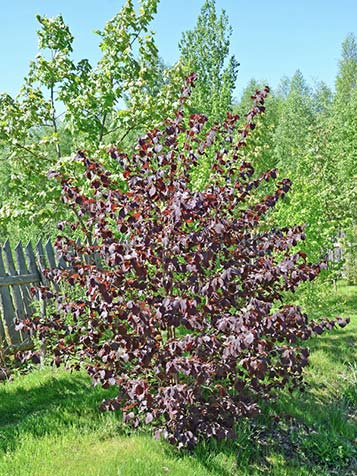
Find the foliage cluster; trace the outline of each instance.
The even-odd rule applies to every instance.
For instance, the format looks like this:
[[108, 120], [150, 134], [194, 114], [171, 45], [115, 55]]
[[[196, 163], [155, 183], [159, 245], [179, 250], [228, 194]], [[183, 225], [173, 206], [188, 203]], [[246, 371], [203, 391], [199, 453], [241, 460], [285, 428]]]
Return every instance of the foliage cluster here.
[[[310, 322], [299, 306], [279, 304], [286, 290], [294, 292], [300, 283], [313, 280], [327, 263], [310, 264], [305, 253], [291, 250], [306, 238], [303, 227], [273, 228], [266, 225], [265, 218], [290, 189], [290, 179], [277, 180], [276, 168], [256, 175], [253, 166], [239, 157], [255, 124], [255, 120], [265, 109], [264, 104], [269, 88], [256, 91], [243, 128], [239, 128], [239, 117], [228, 112], [224, 121], [210, 126], [207, 116], [195, 113], [185, 117], [184, 106], [197, 77], [192, 73], [187, 79], [174, 118], [166, 120], [162, 127], [152, 129], [139, 139], [131, 156], [112, 147], [110, 154], [118, 163], [125, 186], [119, 184], [103, 166], [80, 151], [76, 159], [83, 163], [88, 184], [84, 189], [60, 174], [64, 202], [75, 211], [76, 222], [58, 224], [60, 228], [79, 229], [87, 239], [82, 246], [64, 234], [57, 238], [56, 245], [68, 268], [48, 271], [48, 277], [57, 284], [70, 283], [71, 292], [42, 287], [42, 296], [55, 299], [57, 309], [48, 317], [38, 316], [17, 325], [36, 333], [52, 353], [56, 366], [65, 363], [74, 369], [84, 365], [95, 384], [117, 387], [117, 395], [103, 403], [103, 409], [122, 409], [125, 423], [138, 427], [142, 423], [154, 425], [157, 437], [161, 435], [180, 447], [193, 447], [202, 438], [234, 438], [236, 422], [243, 416], [253, 416], [259, 412], [259, 400], [273, 396], [278, 389], [302, 387], [302, 369], [307, 365], [309, 352], [302, 342], [336, 325], [345, 326], [349, 319], [338, 318]], [[201, 190], [196, 190], [193, 177], [200, 162], [213, 154], [211, 181]], [[40, 360], [40, 353], [30, 351], [25, 357]], [[270, 186], [270, 193], [259, 195], [259, 188]]]

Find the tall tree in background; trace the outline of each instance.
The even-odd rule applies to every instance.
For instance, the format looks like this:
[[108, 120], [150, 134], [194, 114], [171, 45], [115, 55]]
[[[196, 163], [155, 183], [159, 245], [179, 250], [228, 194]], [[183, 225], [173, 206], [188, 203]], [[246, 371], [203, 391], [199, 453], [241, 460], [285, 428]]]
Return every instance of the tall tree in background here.
[[188, 69], [197, 73], [199, 82], [192, 95], [191, 102], [193, 112], [200, 112], [204, 110], [211, 122], [222, 120], [227, 110], [231, 110], [233, 102], [233, 93], [239, 65], [234, 56], [229, 57], [230, 38], [232, 31], [224, 9], [219, 16], [216, 11], [215, 0], [206, 0], [198, 17], [196, 25], [193, 30], [183, 33], [179, 46], [182, 62]]
[[342, 44], [342, 55], [336, 80], [336, 90], [333, 102], [332, 111], [329, 120], [329, 131], [327, 145], [327, 154], [330, 165], [330, 180], [331, 196], [335, 198], [329, 202], [332, 218], [335, 223], [336, 230], [340, 231], [345, 237], [345, 257], [347, 262], [346, 271], [348, 278], [351, 282], [357, 282], [357, 275], [356, 271], [357, 259], [356, 246], [349, 246], [356, 242], [357, 224], [357, 128], [357, 47], [356, 37], [350, 33]]
[[300, 222], [306, 224], [306, 232], [309, 239], [308, 248], [306, 250], [313, 259], [320, 259], [331, 246], [334, 229], [328, 215], [329, 188], [326, 178], [326, 170], [329, 166], [326, 157], [326, 140], [325, 127], [326, 109], [329, 103], [329, 96], [328, 89], [323, 85], [319, 85], [315, 93], [309, 88], [300, 71], [297, 71], [289, 83], [289, 90], [285, 97], [281, 96], [279, 120], [274, 139], [275, 143], [274, 151], [280, 176], [289, 176], [293, 182], [292, 192], [284, 206], [276, 207], [276, 218], [279, 223], [286, 223], [290, 225]]
[[357, 87], [357, 44], [355, 34], [350, 33], [346, 38], [342, 44], [342, 56], [339, 63], [339, 69], [335, 84], [336, 90], [335, 101], [346, 103], [350, 99]]
[[335, 180], [334, 182], [337, 187], [336, 194], [339, 199], [336, 203], [337, 208], [336, 213], [340, 221], [340, 225], [349, 227], [357, 220], [356, 213], [356, 207], [357, 193], [356, 189], [357, 167], [357, 117], [356, 113], [357, 107], [357, 44], [355, 36], [350, 33], [342, 44], [342, 57], [340, 61], [339, 70], [336, 80], [336, 92], [334, 98], [331, 119], [331, 131], [329, 144], [330, 160], [333, 160]]
[[290, 83], [289, 92], [282, 97], [279, 123], [275, 135], [275, 154], [280, 173], [290, 176], [294, 184], [290, 197], [291, 203], [284, 207], [278, 207], [276, 212], [281, 222], [292, 224], [298, 222], [307, 223], [306, 231], [309, 239], [309, 254], [316, 260], [332, 248], [337, 236], [342, 232], [351, 240], [354, 232], [356, 202], [357, 126], [356, 110], [357, 104], [357, 50], [354, 35], [349, 35], [342, 46], [342, 57], [336, 83], [336, 91], [334, 96], [325, 84], [319, 83], [314, 92], [307, 86], [300, 72], [296, 73]]

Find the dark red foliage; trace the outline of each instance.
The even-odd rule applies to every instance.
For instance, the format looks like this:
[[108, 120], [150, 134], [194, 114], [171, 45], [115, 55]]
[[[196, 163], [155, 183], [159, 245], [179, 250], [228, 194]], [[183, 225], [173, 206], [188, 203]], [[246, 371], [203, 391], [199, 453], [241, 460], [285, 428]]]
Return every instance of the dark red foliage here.
[[[253, 416], [259, 412], [259, 400], [273, 395], [278, 388], [302, 386], [302, 369], [307, 365], [309, 350], [300, 344], [310, 337], [347, 321], [329, 320], [311, 323], [299, 307], [279, 304], [285, 291], [293, 291], [302, 282], [314, 279], [326, 264], [308, 264], [305, 253], [289, 251], [305, 238], [303, 227], [267, 229], [263, 218], [290, 189], [291, 181], [286, 178], [273, 184], [278, 172], [271, 170], [255, 178], [252, 164], [239, 161], [239, 151], [254, 128], [254, 117], [263, 111], [268, 88], [255, 93], [245, 127], [237, 130], [239, 117], [228, 113], [224, 123], [206, 127], [207, 117], [198, 113], [184, 118], [184, 103], [194, 85], [195, 75], [188, 77], [175, 118], [140, 138], [132, 156], [112, 148], [108, 153], [118, 162], [126, 188], [119, 187], [109, 172], [80, 152], [76, 159], [83, 162], [89, 186], [87, 195], [69, 180], [62, 179], [63, 199], [76, 213], [78, 221], [70, 227], [82, 230], [88, 241], [82, 246], [66, 236], [58, 237], [56, 246], [69, 268], [49, 272], [47, 276], [56, 282], [70, 284], [70, 292], [41, 289], [56, 300], [57, 311], [48, 317], [31, 319], [25, 327], [32, 328], [53, 352], [55, 365], [65, 362], [76, 369], [81, 364], [85, 366], [94, 383], [104, 387], [117, 386], [118, 395], [102, 404], [104, 410], [121, 409], [126, 422], [136, 426], [143, 422], [155, 426], [157, 436], [163, 435], [180, 447], [193, 447], [200, 437], [233, 438], [235, 424], [241, 416]], [[194, 177], [201, 160], [211, 160], [212, 178], [204, 190], [196, 192]], [[253, 191], [266, 182], [271, 183], [272, 193], [255, 203]]]

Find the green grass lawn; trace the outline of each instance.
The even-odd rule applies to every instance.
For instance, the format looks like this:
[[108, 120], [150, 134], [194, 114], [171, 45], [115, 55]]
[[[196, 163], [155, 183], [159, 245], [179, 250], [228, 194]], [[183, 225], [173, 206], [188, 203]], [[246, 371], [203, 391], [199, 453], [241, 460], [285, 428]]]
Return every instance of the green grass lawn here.
[[357, 429], [357, 361], [356, 357], [357, 323], [357, 288], [341, 284], [331, 294], [324, 307], [331, 316], [337, 313], [351, 316], [353, 322], [345, 328], [337, 330], [314, 339], [310, 346], [312, 350], [311, 364], [306, 373], [307, 389], [305, 393], [283, 393], [278, 401], [269, 403], [264, 410], [263, 415], [254, 421], [242, 421], [238, 429], [238, 436], [236, 442], [211, 443], [197, 447], [193, 454], [180, 453], [164, 442], [155, 441], [148, 433], [129, 434], [120, 422], [120, 416], [113, 413], [100, 413], [96, 408], [108, 391], [92, 387], [87, 377], [80, 373], [70, 374], [61, 370], [49, 369], [37, 370], [0, 385], [0, 476], [7, 476], [214, 476], [259, 476], [350, 476], [357, 475], [356, 433]]

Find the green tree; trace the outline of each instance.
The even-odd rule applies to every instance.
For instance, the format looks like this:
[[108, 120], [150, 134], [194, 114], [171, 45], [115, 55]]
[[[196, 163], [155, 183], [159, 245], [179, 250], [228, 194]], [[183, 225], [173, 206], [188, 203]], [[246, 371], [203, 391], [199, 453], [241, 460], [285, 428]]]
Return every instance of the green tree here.
[[224, 10], [218, 15], [216, 11], [215, 0], [206, 0], [202, 7], [195, 26], [193, 30], [183, 33], [179, 46], [182, 64], [188, 69], [197, 73], [199, 81], [192, 95], [191, 104], [193, 112], [205, 112], [212, 122], [223, 119], [227, 111], [232, 109], [234, 91], [238, 68], [238, 63], [234, 56], [229, 56], [230, 38], [232, 30], [229, 24], [228, 17]]
[[275, 144], [274, 152], [280, 177], [290, 177], [293, 183], [292, 192], [286, 200], [284, 206], [278, 206], [276, 210], [276, 218], [280, 224], [285, 224], [305, 223], [308, 243], [306, 250], [312, 259], [321, 259], [330, 247], [334, 232], [329, 216], [328, 198], [330, 190], [328, 181], [329, 165], [326, 159], [326, 118], [329, 108], [329, 91], [322, 83], [314, 93], [306, 83], [300, 71], [297, 71], [289, 83], [289, 90], [285, 97], [281, 95], [279, 121], [274, 138]]
[[334, 173], [332, 177], [335, 185], [335, 213], [340, 222], [340, 226], [344, 226], [349, 227], [357, 221], [356, 213], [357, 193], [356, 189], [357, 167], [357, 118], [356, 114], [357, 102], [357, 45], [355, 35], [349, 34], [342, 45], [342, 57], [340, 61], [339, 70], [336, 80], [336, 89], [330, 121], [329, 148], [329, 157], [334, 167]]
[[293, 182], [292, 192], [285, 207], [277, 207], [276, 212], [280, 223], [293, 224], [299, 222], [306, 223], [309, 246], [307, 250], [313, 259], [318, 259], [325, 255], [333, 246], [333, 242], [341, 231], [347, 232], [352, 227], [356, 196], [353, 177], [356, 177], [356, 120], [355, 83], [353, 76], [355, 70], [353, 40], [348, 36], [348, 48], [345, 41], [343, 48], [343, 59], [340, 64], [340, 70], [336, 83], [336, 92], [335, 97], [324, 83], [319, 83], [314, 92], [309, 88], [299, 72], [295, 74], [289, 85], [289, 93], [282, 97], [279, 122], [275, 136], [275, 153], [280, 176], [289, 176]]
[[339, 69], [336, 80], [336, 90], [335, 101], [338, 103], [347, 103], [351, 96], [357, 87], [357, 44], [355, 35], [351, 32], [346, 38], [342, 44], [342, 56], [339, 62]]
[[[60, 189], [46, 176], [51, 169], [71, 170], [71, 174], [75, 173], [71, 152], [81, 147], [100, 154], [107, 145], [114, 142], [118, 145], [134, 131], [138, 132], [168, 115], [174, 106], [172, 96], [177, 97], [177, 91], [183, 71], [180, 63], [164, 72], [149, 24], [156, 12], [158, 0], [142, 0], [137, 11], [132, 0], [128, 0], [119, 13], [106, 23], [103, 30], [98, 32], [102, 56], [97, 65], [92, 66], [86, 58], [77, 62], [72, 59], [73, 45], [73, 36], [61, 16], [50, 18], [37, 16], [41, 28], [38, 32], [39, 44], [39, 53], [30, 66], [30, 70], [18, 95], [14, 98], [7, 94], [0, 95], [0, 148], [4, 157], [1, 167], [0, 178], [7, 193], [0, 196], [0, 221], [2, 234], [7, 234], [20, 227], [22, 231], [27, 227], [42, 232], [52, 228], [44, 225], [55, 224], [62, 211], [59, 199]], [[166, 78], [164, 84], [160, 84], [163, 74]]]
[[[336, 231], [345, 236], [345, 244], [346, 272], [350, 281], [357, 282], [355, 267], [356, 261], [357, 203], [357, 117], [356, 113], [357, 107], [357, 44], [355, 35], [349, 34], [342, 45], [342, 53], [336, 83], [336, 91], [328, 124], [328, 131], [326, 147], [327, 156], [330, 166], [329, 172], [330, 196], [329, 206], [331, 218], [334, 222]], [[354, 246], [350, 246], [351, 242]]]

